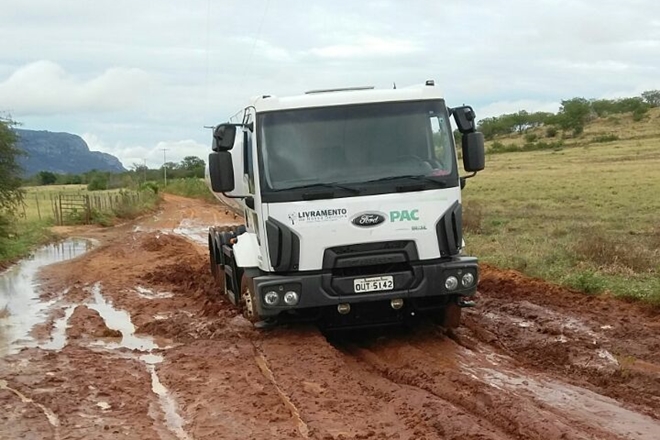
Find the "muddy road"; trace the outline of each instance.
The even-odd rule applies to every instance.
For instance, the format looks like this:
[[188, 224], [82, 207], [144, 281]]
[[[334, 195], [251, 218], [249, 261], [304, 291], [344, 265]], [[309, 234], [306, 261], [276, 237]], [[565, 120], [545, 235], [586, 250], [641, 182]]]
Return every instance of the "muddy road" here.
[[411, 330], [383, 331], [330, 339], [309, 325], [257, 331], [220, 298], [208, 270], [205, 237], [207, 226], [235, 221], [218, 206], [168, 195], [160, 212], [139, 221], [110, 229], [76, 228], [63, 231], [72, 238], [46, 249], [0, 276], [0, 439], [287, 439], [660, 439], [660, 312], [606, 297], [592, 297], [562, 289], [515, 274], [484, 266], [477, 307], [464, 313], [461, 329], [451, 334], [428, 323]]

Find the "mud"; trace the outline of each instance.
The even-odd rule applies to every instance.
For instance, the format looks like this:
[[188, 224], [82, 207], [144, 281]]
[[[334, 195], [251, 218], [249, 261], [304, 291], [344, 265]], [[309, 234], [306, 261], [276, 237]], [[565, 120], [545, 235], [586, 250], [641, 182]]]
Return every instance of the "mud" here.
[[[0, 333], [10, 320], [25, 317], [20, 332], [6, 332], [0, 366], [0, 438], [270, 439], [289, 438], [334, 439], [660, 439], [660, 314], [656, 310], [610, 298], [590, 296], [557, 287], [512, 272], [484, 266], [475, 309], [466, 310], [461, 327], [452, 334], [428, 322], [412, 328], [327, 337], [312, 326], [293, 326], [257, 331], [223, 299], [208, 270], [205, 234], [208, 225], [235, 223], [235, 218], [216, 205], [168, 195], [161, 210], [155, 216], [110, 229], [84, 229], [84, 236], [98, 243], [84, 255], [53, 265], [33, 266], [24, 308], [8, 307], [0, 316]], [[0, 285], [0, 297], [9, 298], [6, 282]]]
[[79, 339], [84, 337], [99, 338], [122, 338], [122, 333], [118, 330], [110, 329], [106, 324], [105, 320], [101, 316], [98, 311], [91, 309], [84, 305], [77, 305], [72, 314], [67, 320], [69, 327], [65, 332], [65, 336], [70, 339]]

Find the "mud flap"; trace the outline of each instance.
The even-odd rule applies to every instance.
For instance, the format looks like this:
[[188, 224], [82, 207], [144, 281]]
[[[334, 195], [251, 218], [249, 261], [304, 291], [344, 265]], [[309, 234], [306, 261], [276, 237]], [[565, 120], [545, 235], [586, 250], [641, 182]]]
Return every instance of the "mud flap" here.
[[441, 324], [444, 327], [448, 329], [455, 329], [459, 327], [461, 318], [462, 309], [456, 302], [452, 301], [447, 305], [443, 311], [443, 318]]
[[244, 317], [253, 324], [259, 322], [260, 318], [257, 311], [256, 301], [257, 301], [253, 282], [250, 277], [243, 273], [241, 277], [240, 288], [239, 307]]

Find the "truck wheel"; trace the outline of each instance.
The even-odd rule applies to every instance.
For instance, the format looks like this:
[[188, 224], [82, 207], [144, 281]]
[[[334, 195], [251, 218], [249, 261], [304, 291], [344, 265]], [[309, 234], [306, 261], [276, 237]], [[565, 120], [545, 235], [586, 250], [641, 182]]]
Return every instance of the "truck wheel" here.
[[210, 267], [211, 274], [212, 274], [215, 281], [217, 282], [218, 278], [218, 266], [216, 256], [216, 245], [214, 235], [211, 233], [209, 233], [208, 238], [209, 257]]
[[241, 281], [241, 292], [240, 303], [243, 316], [249, 321], [254, 323], [260, 320], [257, 312], [256, 303], [257, 300], [254, 291], [251, 278], [243, 274]]

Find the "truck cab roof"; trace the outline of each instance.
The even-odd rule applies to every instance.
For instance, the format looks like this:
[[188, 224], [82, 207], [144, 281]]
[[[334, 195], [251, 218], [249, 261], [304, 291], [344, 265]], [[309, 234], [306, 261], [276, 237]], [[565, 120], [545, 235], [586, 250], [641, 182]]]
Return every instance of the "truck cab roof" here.
[[251, 104], [257, 112], [265, 112], [283, 110], [308, 108], [371, 103], [439, 99], [444, 98], [438, 89], [431, 84], [425, 85], [394, 89], [376, 89], [364, 87], [344, 89], [335, 89], [311, 91], [300, 95], [281, 97], [266, 95], [256, 97]]

